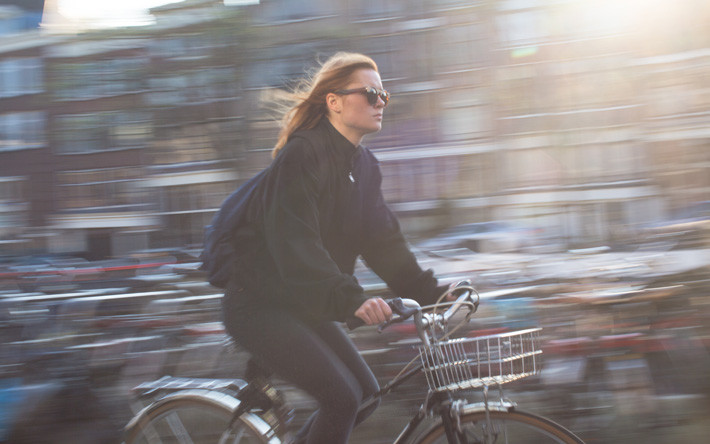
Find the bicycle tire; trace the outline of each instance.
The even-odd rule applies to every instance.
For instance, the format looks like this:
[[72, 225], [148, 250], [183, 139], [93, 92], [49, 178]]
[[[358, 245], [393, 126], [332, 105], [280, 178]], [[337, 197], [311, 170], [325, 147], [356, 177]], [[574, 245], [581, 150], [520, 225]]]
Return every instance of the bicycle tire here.
[[[585, 444], [582, 440], [564, 427], [546, 418], [530, 413], [518, 411], [490, 411], [490, 417], [494, 434], [489, 443], [485, 439], [482, 428], [486, 423], [486, 411], [479, 410], [471, 412], [465, 412], [461, 417], [461, 428], [465, 430], [466, 444]], [[443, 444], [448, 442], [442, 422], [438, 421], [416, 439], [413, 443], [420, 444]]]
[[200, 390], [187, 390], [169, 395], [149, 405], [132, 418], [125, 429], [125, 444], [170, 444], [174, 443], [187, 444], [280, 444], [281, 440], [273, 434], [273, 430], [263, 419], [252, 413], [244, 413], [228, 431], [227, 428], [233, 412], [239, 404], [239, 400], [223, 393]]

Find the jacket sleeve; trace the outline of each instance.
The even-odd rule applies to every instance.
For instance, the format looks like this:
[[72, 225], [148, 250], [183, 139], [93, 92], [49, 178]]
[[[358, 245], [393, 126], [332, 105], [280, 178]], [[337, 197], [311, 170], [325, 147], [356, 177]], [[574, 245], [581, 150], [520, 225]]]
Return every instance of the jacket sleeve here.
[[381, 191], [381, 175], [379, 167], [375, 164], [372, 175], [364, 210], [365, 218], [365, 245], [362, 251], [362, 256], [366, 263], [388, 286], [398, 297], [415, 299], [423, 305], [434, 303], [447, 287], [439, 286], [432, 270], [422, 270], [401, 231], [399, 223], [396, 217], [386, 204]]
[[364, 292], [353, 276], [341, 272], [324, 247], [320, 234], [318, 201], [324, 169], [305, 140], [295, 138], [288, 149], [284, 148], [274, 167], [269, 186], [264, 196], [264, 230], [267, 247], [282, 281], [288, 291], [285, 303], [312, 319], [346, 320], [366, 299]]

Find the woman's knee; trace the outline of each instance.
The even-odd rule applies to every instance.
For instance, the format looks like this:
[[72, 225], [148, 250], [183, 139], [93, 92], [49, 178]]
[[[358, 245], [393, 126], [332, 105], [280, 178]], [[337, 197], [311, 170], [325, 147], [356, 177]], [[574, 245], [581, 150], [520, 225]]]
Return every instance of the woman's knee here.
[[326, 388], [327, 394], [319, 399], [317, 399], [322, 410], [333, 412], [343, 416], [355, 417], [363, 400], [362, 392], [359, 390], [347, 384], [340, 384], [339, 386]]
[[366, 400], [376, 394], [380, 389], [379, 385], [375, 377], [371, 373], [370, 377], [361, 382], [362, 395], [362, 399]]

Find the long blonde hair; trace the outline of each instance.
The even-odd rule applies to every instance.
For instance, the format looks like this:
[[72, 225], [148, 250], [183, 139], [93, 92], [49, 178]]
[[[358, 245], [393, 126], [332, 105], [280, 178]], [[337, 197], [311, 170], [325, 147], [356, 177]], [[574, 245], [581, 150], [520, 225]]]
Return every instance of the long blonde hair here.
[[285, 98], [285, 109], [282, 119], [282, 127], [276, 144], [272, 151], [272, 157], [275, 158], [280, 150], [286, 143], [289, 137], [297, 130], [313, 128], [328, 112], [326, 101], [327, 94], [345, 88], [350, 81], [352, 73], [360, 69], [370, 69], [378, 71], [376, 63], [369, 57], [359, 53], [339, 52], [329, 58], [310, 79], [305, 79], [290, 93]]

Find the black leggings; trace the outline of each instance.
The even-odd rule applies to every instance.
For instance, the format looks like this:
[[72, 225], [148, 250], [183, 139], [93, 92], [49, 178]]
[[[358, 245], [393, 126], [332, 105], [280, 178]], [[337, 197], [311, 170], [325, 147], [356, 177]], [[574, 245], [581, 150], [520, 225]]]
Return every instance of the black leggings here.
[[309, 325], [284, 312], [257, 306], [249, 306], [236, 302], [240, 295], [232, 294], [224, 297], [224, 320], [228, 333], [260, 362], [266, 365], [280, 377], [292, 383], [313, 397], [320, 406], [298, 433], [299, 442], [310, 444], [346, 444], [352, 428], [370, 415], [377, 407], [377, 402], [358, 413], [361, 404], [379, 389], [377, 381], [350, 339], [339, 325], [334, 322], [323, 322], [316, 325]]

